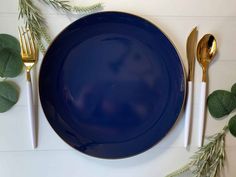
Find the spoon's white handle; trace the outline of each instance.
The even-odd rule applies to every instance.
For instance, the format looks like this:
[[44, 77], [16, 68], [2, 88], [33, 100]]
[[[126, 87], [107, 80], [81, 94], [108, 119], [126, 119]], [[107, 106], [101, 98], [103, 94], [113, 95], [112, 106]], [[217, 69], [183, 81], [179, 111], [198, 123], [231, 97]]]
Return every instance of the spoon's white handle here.
[[185, 113], [185, 127], [184, 142], [184, 147], [186, 148], [188, 146], [189, 142], [190, 131], [191, 121], [192, 104], [192, 99], [193, 87], [193, 83], [192, 81], [188, 81], [188, 86], [187, 99]]
[[201, 147], [203, 143], [204, 132], [205, 124], [205, 114], [206, 98], [206, 82], [202, 82], [201, 84], [201, 88], [200, 103], [199, 119], [199, 128], [198, 143], [198, 147]]

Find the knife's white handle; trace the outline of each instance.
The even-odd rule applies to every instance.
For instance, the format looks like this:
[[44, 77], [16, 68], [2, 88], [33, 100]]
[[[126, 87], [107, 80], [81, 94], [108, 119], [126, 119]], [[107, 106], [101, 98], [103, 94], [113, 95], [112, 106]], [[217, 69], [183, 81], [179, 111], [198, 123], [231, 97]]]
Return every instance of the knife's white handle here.
[[185, 113], [185, 127], [184, 132], [185, 130], [184, 137], [184, 147], [186, 148], [188, 146], [189, 142], [190, 130], [191, 124], [191, 120], [192, 104], [192, 99], [193, 87], [193, 83], [192, 81], [188, 81], [188, 86], [187, 99]]
[[201, 85], [201, 90], [200, 101], [199, 120], [199, 128], [198, 143], [198, 147], [201, 147], [203, 143], [204, 132], [205, 124], [205, 114], [206, 98], [206, 82], [202, 82]]

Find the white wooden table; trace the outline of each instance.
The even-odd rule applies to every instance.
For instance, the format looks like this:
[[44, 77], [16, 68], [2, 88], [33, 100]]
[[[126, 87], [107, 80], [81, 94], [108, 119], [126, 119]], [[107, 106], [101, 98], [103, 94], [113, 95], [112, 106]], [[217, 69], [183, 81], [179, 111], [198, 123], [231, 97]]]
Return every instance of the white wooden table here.
[[[13, 79], [18, 85], [21, 91], [20, 98], [17, 104], [8, 112], [0, 115], [0, 177], [163, 177], [168, 173], [185, 164], [196, 149], [197, 141], [197, 127], [198, 109], [201, 75], [201, 67], [196, 63], [194, 106], [194, 122], [192, 144], [189, 151], [185, 150], [183, 144], [184, 122], [182, 116], [170, 132], [159, 144], [147, 151], [139, 155], [127, 159], [117, 160], [106, 160], [90, 157], [74, 150], [62, 141], [51, 128], [46, 119], [38, 101], [35, 103], [38, 109], [39, 125], [39, 133], [38, 137], [39, 147], [35, 150], [31, 149], [27, 108], [25, 76], [24, 72], [17, 78]], [[216, 89], [230, 89], [231, 85], [236, 82], [236, 0], [229, 0], [225, 1], [221, 0], [99, 0], [104, 3], [104, 10], [110, 10], [123, 11], [136, 14], [148, 19], [154, 23], [167, 34], [176, 46], [185, 64], [186, 64], [185, 44], [187, 36], [193, 27], [197, 25], [199, 29], [199, 37], [206, 33], [211, 33], [216, 36], [218, 43], [219, 51], [216, 60], [210, 67], [210, 74], [209, 93]], [[18, 0], [0, 0], [0, 33], [8, 33], [17, 37], [18, 15]], [[65, 27], [79, 17], [66, 17], [45, 6], [40, 5], [46, 18], [51, 36], [54, 37]], [[236, 140], [229, 133], [226, 138], [226, 142], [227, 164], [225, 172], [225, 177], [236, 177]], [[212, 119], [208, 112], [206, 131], [206, 135], [210, 135], [220, 130], [227, 123], [228, 119], [219, 121]], [[98, 2], [98, 0], [74, 0], [73, 2], [85, 5], [94, 2]], [[34, 74], [36, 83], [39, 64]]]

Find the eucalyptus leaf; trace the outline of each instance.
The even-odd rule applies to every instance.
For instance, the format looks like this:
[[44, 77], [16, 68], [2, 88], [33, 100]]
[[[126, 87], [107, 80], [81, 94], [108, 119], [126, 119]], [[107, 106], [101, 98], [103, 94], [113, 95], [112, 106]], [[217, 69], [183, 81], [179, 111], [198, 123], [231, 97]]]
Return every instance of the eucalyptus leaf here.
[[5, 112], [10, 109], [13, 105], [15, 105], [18, 100], [19, 94], [15, 87], [11, 84], [5, 81], [4, 82], [0, 82], [0, 111], [1, 113]]
[[10, 48], [16, 51], [20, 52], [20, 45], [18, 40], [14, 37], [10, 35], [6, 34], [0, 34], [0, 50], [4, 48]]
[[216, 90], [216, 91], [209, 95], [207, 104], [208, 104], [209, 111], [212, 116], [216, 118], [220, 118], [224, 116], [229, 114], [232, 110], [236, 108], [236, 96], [230, 92], [223, 90]]
[[2, 48], [4, 49], [0, 49], [0, 77], [15, 77], [20, 74], [20, 73], [22, 69], [23, 64], [22, 62], [20, 53], [10, 48]]
[[236, 83], [232, 86], [231, 91], [236, 97]]
[[236, 115], [232, 117], [229, 122], [228, 125], [230, 133], [235, 137], [236, 137]]

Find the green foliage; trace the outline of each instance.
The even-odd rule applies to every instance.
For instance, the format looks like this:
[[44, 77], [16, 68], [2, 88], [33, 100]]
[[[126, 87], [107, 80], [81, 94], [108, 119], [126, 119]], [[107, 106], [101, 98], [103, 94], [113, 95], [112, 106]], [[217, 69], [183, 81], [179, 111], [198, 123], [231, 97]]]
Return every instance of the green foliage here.
[[[0, 34], [0, 77], [15, 77], [20, 74], [23, 65], [20, 54], [20, 45], [17, 39], [14, 37], [10, 35], [6, 34]], [[1, 82], [0, 83], [0, 113], [5, 112], [11, 108], [17, 101], [19, 96], [19, 94], [15, 87], [11, 84], [5, 81]]]
[[[231, 88], [231, 92], [223, 90], [217, 90], [210, 94], [208, 98], [208, 105], [209, 111], [213, 117], [218, 118], [220, 118], [231, 113], [236, 107], [236, 82]], [[236, 115], [229, 120], [228, 127], [232, 135], [236, 137]]]
[[100, 3], [95, 4], [90, 6], [84, 7], [77, 6], [73, 6], [71, 10], [72, 12], [81, 13], [79, 12], [83, 13], [81, 12], [85, 13], [88, 13], [92, 11], [96, 11], [100, 9], [102, 9], [102, 4]]
[[236, 83], [232, 86], [231, 91], [236, 97]]
[[14, 50], [20, 52], [20, 45], [17, 39], [14, 37], [10, 35], [6, 34], [0, 34], [0, 50], [4, 48], [9, 48]]
[[65, 0], [43, 0], [45, 3], [51, 6], [55, 9], [60, 11], [74, 13], [72, 12], [79, 13], [87, 13], [93, 11], [98, 10], [102, 8], [102, 4], [101, 3], [97, 3], [90, 6], [83, 6], [85, 7], [79, 6], [74, 6], [69, 3], [69, 1]]
[[208, 105], [209, 111], [213, 117], [218, 118], [220, 118], [224, 116], [229, 114], [232, 110], [236, 108], [236, 96], [230, 92], [223, 90], [216, 90], [211, 94], [209, 95], [208, 100]]
[[0, 111], [1, 113], [5, 112], [10, 109], [13, 105], [15, 105], [18, 100], [19, 94], [15, 87], [11, 84], [5, 81], [1, 82], [0, 83]]
[[[191, 171], [195, 177], [214, 177], [219, 176], [224, 166], [225, 158], [225, 138], [226, 134], [229, 130], [232, 135], [236, 138], [236, 114], [230, 120], [227, 126], [225, 126], [221, 132], [217, 133], [209, 138], [209, 142], [198, 150], [191, 158], [191, 161], [181, 168], [173, 172], [165, 177], [176, 177], [188, 171]], [[209, 95], [207, 104], [208, 104], [209, 111], [214, 118], [220, 118], [231, 113], [236, 107], [236, 84], [234, 84], [231, 89], [231, 92], [223, 90], [217, 90], [213, 92], [213, 93]]]
[[[25, 20], [26, 24], [26, 28], [27, 27], [31, 30], [39, 48], [41, 52], [45, 53], [46, 50], [45, 41], [48, 45], [51, 41], [51, 38], [49, 34], [48, 35], [47, 26], [45, 20], [42, 13], [38, 7], [36, 6], [32, 0], [19, 0], [19, 8], [20, 10], [19, 17]], [[85, 7], [73, 6], [66, 0], [43, 0], [44, 3], [50, 6], [51, 6], [58, 11], [69, 13], [87, 13], [99, 9], [103, 6], [99, 3], [91, 6]]]
[[2, 48], [4, 49], [0, 49], [0, 77], [15, 77], [20, 74], [23, 65], [20, 54], [17, 50], [18, 50], [18, 48], [12, 49], [14, 48]]
[[215, 177], [220, 174], [224, 165], [225, 159], [225, 136], [227, 132], [228, 128], [226, 125], [221, 132], [217, 133], [209, 138], [209, 142], [198, 150], [191, 158], [192, 160], [187, 164], [181, 168], [166, 176], [167, 177], [176, 177], [188, 171], [192, 172], [194, 177]]
[[216, 177], [220, 172], [221, 171], [225, 161], [225, 136], [228, 129], [226, 125], [221, 132], [217, 133], [209, 138], [209, 143], [200, 148], [195, 154], [192, 158], [193, 160], [191, 163], [192, 168], [193, 166], [193, 171], [194, 177], [208, 177], [206, 176], [212, 177]]
[[44, 43], [44, 39], [47, 43], [50, 43], [51, 40], [49, 34], [48, 36], [46, 24], [41, 12], [34, 4], [31, 0], [19, 0], [19, 7], [20, 11], [19, 14], [19, 18], [23, 18], [24, 19], [26, 23], [26, 27], [30, 29], [35, 39], [40, 50], [44, 53], [46, 50]]
[[229, 122], [228, 125], [230, 133], [235, 137], [236, 137], [236, 115], [232, 117]]

